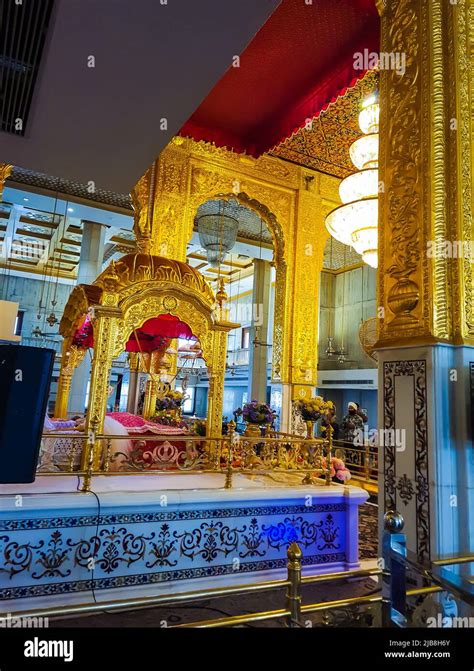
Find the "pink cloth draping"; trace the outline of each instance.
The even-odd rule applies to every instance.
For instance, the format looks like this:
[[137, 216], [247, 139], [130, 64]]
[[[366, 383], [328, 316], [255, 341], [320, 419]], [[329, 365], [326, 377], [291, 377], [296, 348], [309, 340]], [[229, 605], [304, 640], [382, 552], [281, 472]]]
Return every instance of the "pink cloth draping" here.
[[106, 415], [121, 423], [120, 424], [127, 429], [129, 435], [151, 433], [157, 435], [183, 435], [188, 433], [187, 429], [159, 424], [147, 420], [142, 417], [126, 412], [111, 412]]

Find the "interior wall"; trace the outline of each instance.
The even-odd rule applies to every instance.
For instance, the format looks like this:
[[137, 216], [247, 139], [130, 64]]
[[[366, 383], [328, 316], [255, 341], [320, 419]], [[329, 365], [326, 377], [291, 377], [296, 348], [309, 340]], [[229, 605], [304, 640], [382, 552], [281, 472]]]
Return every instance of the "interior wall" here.
[[[72, 289], [71, 284], [63, 284], [41, 279], [35, 279], [11, 275], [0, 274], [0, 282], [3, 286], [3, 296], [4, 300], [19, 302], [19, 309], [24, 311], [23, 323], [21, 336], [30, 339], [33, 327], [38, 326], [47, 333], [57, 334], [59, 321], [62, 316], [66, 302]], [[53, 308], [51, 301], [56, 291], [57, 303], [54, 310], [58, 320], [57, 324], [50, 327], [45, 318], [50, 314]], [[41, 313], [41, 320], [36, 319], [39, 312], [39, 303], [43, 291], [43, 297]]]
[[[376, 368], [376, 362], [366, 355], [360, 344], [359, 335], [359, 328], [362, 321], [376, 316], [376, 270], [364, 264], [363, 266], [337, 274], [324, 271], [321, 274], [319, 345], [319, 366], [321, 370], [356, 368]], [[347, 357], [344, 363], [339, 363], [336, 358], [328, 359], [325, 353], [330, 332], [333, 338], [333, 344], [336, 349], [340, 348], [343, 342]]]

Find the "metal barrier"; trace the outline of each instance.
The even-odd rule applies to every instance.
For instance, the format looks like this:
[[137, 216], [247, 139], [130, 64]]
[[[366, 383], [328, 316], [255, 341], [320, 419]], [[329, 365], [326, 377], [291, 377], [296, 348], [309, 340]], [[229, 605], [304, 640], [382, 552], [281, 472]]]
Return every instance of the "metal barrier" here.
[[[447, 592], [453, 594], [470, 606], [474, 605], [474, 586], [471, 576], [466, 577], [447, 569], [448, 567], [470, 563], [474, 563], [474, 555], [454, 557], [435, 560], [426, 564], [420, 564], [414, 554], [406, 550], [406, 537], [403, 532], [404, 522], [402, 516], [395, 511], [388, 511], [384, 518], [383, 554], [384, 568], [382, 593], [384, 606], [383, 615], [385, 626], [407, 627], [407, 597], [423, 595], [430, 593]], [[424, 582], [434, 583], [429, 586], [407, 589], [407, 573], [409, 569]]]
[[[82, 491], [90, 491], [92, 478], [97, 475], [220, 473], [225, 476], [225, 488], [231, 488], [234, 474], [269, 474], [282, 473], [303, 474], [303, 484], [332, 484], [331, 462], [332, 452], [332, 441], [319, 438], [311, 439], [282, 435], [267, 429], [264, 435], [254, 437], [236, 434], [234, 422], [230, 422], [228, 436], [207, 437], [184, 435], [113, 435], [97, 434], [92, 430], [88, 435], [81, 433], [52, 432], [43, 435], [42, 461], [39, 469], [41, 474], [52, 475], [76, 474], [83, 477]], [[59, 444], [64, 453], [60, 468], [55, 464], [54, 451]], [[315, 478], [324, 478], [323, 483]]]

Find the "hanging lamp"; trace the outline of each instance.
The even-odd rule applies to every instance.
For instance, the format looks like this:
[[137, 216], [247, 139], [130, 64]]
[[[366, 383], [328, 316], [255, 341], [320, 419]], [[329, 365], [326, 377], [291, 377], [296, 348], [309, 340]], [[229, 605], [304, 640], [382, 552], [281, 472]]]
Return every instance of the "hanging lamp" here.
[[342, 180], [339, 186], [339, 194], [343, 204], [327, 215], [325, 223], [328, 230], [335, 239], [346, 245], [352, 246], [357, 253], [361, 255], [364, 262], [376, 269], [378, 260], [378, 183], [379, 121], [379, 104], [375, 94], [365, 101], [359, 114], [358, 122], [363, 135], [351, 144], [349, 151], [352, 162], [358, 170]]
[[232, 249], [236, 242], [239, 225], [238, 220], [231, 216], [225, 213], [225, 202], [219, 204], [219, 212], [215, 214], [205, 214], [196, 218], [198, 232], [201, 245], [206, 251], [208, 263], [214, 268], [219, 267], [227, 253]]

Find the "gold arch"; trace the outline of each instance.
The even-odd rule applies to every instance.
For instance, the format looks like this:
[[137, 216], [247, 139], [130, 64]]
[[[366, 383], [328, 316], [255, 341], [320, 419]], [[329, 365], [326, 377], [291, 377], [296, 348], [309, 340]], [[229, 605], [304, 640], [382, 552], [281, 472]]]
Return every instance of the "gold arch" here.
[[175, 316], [188, 325], [201, 344], [204, 359], [207, 365], [211, 358], [211, 349], [212, 345], [209, 341], [208, 334], [214, 327], [210, 311], [208, 312], [197, 306], [196, 301], [178, 295], [179, 291], [174, 292], [167, 288], [150, 288], [140, 294], [140, 299], [138, 303], [135, 296], [130, 296], [119, 306], [122, 311], [123, 317], [120, 321], [118, 330], [119, 334], [114, 351], [116, 357], [123, 349], [132, 332], [140, 328], [148, 320], [163, 314], [169, 314]]
[[[81, 285], [71, 293], [60, 328], [66, 342], [70, 343], [77, 324], [85, 310], [93, 309], [94, 349], [86, 424], [88, 431], [102, 433], [107, 401], [108, 387], [113, 358], [122, 352], [131, 333], [151, 318], [164, 314], [172, 314], [188, 324], [194, 334], [199, 340], [210, 376], [208, 421], [207, 425], [208, 435], [219, 435], [221, 430], [224, 378], [227, 349], [227, 332], [239, 325], [227, 321], [222, 305], [216, 305], [216, 299], [211, 288], [199, 272], [184, 262], [139, 252], [126, 255], [116, 262], [112, 261], [91, 286]], [[59, 379], [69, 379], [72, 374], [71, 357], [64, 356]], [[67, 408], [68, 384], [60, 384], [61, 392], [57, 407], [63, 411]], [[87, 455], [83, 455], [83, 468], [87, 466]], [[94, 458], [96, 465], [99, 457], [96, 453]]]
[[[284, 320], [285, 318], [284, 307], [287, 302], [285, 298], [288, 284], [287, 279], [287, 263], [285, 255], [285, 237], [283, 228], [275, 214], [263, 203], [256, 197], [251, 197], [245, 192], [231, 192], [217, 193], [211, 190], [206, 193], [200, 192], [191, 195], [189, 213], [193, 223], [198, 209], [201, 205], [210, 200], [229, 200], [233, 199], [258, 214], [265, 222], [272, 237], [273, 245], [273, 263], [276, 273], [274, 311], [273, 345], [272, 352], [272, 379], [277, 380], [281, 379], [282, 372]], [[193, 226], [188, 224], [189, 236], [188, 243], [192, 236]]]

